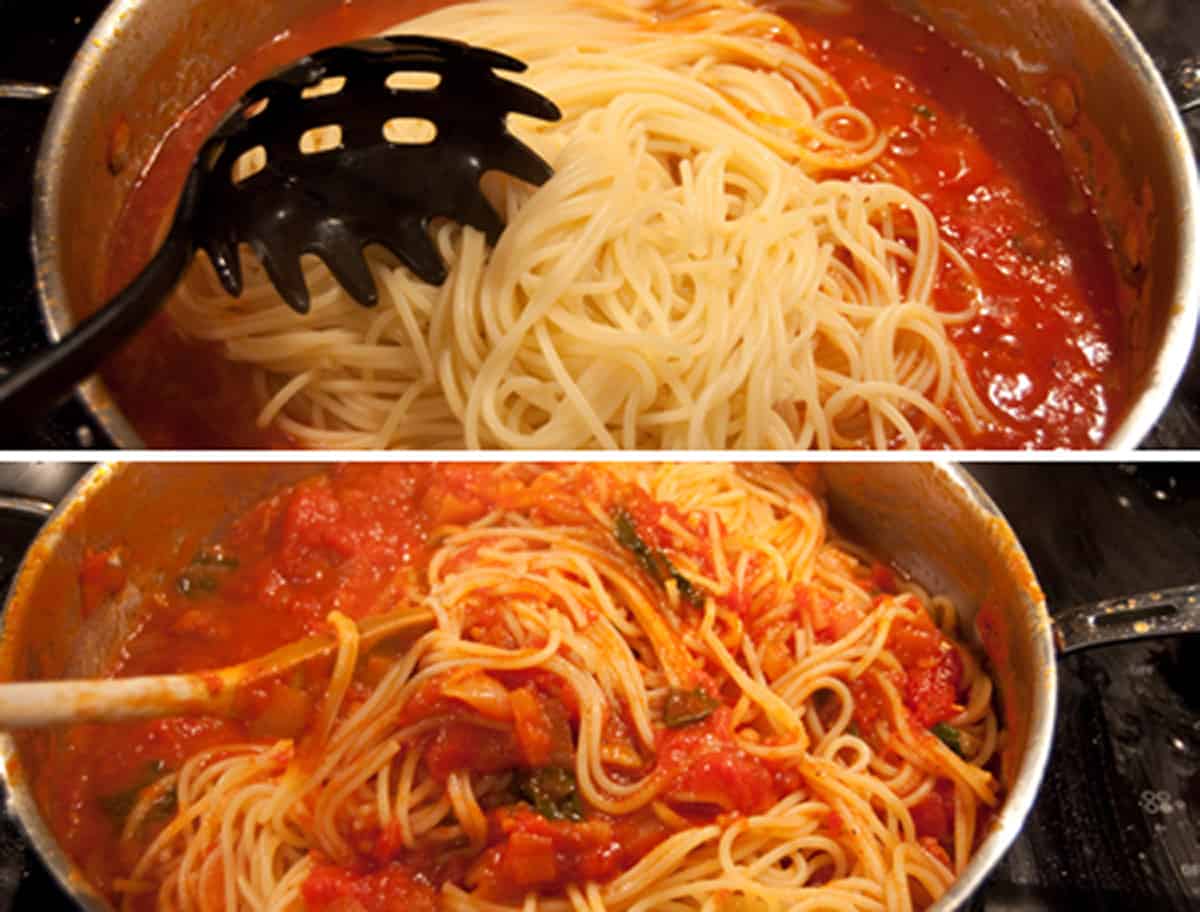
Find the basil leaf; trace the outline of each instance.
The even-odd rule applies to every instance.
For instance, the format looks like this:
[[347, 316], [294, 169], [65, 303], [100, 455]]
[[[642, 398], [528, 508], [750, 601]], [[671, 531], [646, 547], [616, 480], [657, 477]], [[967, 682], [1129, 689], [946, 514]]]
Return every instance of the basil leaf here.
[[154, 821], [166, 821], [173, 817], [178, 809], [178, 798], [176, 789], [173, 787], [161, 793], [148, 812], [147, 819]]
[[561, 820], [580, 821], [584, 819], [582, 807], [577, 793], [575, 776], [572, 771], [562, 767], [545, 767], [534, 770], [525, 771], [519, 775], [516, 783], [519, 794], [534, 807], [537, 812], [549, 820]]
[[494, 792], [490, 792], [485, 795], [478, 797], [478, 803], [483, 810], [487, 811], [502, 807], [506, 807], [514, 804], [521, 800], [521, 795], [514, 791], [515, 785], [513, 785]]
[[619, 510], [616, 515], [615, 526], [615, 537], [621, 545], [632, 552], [642, 567], [655, 581], [660, 583], [664, 581], [663, 569], [655, 554], [645, 542], [639, 537], [632, 519], [625, 511]]
[[240, 564], [237, 558], [219, 549], [202, 549], [192, 561], [192, 565], [222, 567], [235, 570]]
[[198, 570], [191, 569], [178, 576], [176, 583], [176, 588], [182, 595], [192, 598], [215, 592], [218, 587], [218, 583], [215, 577]]
[[214, 592], [219, 588], [223, 573], [236, 569], [239, 565], [239, 560], [218, 548], [199, 550], [188, 566], [176, 580], [176, 588], [182, 594], [190, 598], [195, 598]]
[[702, 608], [704, 603], [703, 595], [695, 588], [691, 582], [676, 571], [672, 570], [672, 575], [675, 580], [682, 598], [694, 607]]
[[943, 722], [939, 722], [933, 726], [930, 730], [940, 740], [958, 756], [963, 757], [963, 748], [961, 742], [961, 733], [953, 727]]
[[673, 579], [682, 598], [694, 607], [703, 607], [704, 600], [701, 592], [675, 568], [667, 556], [659, 550], [651, 548], [638, 534], [633, 521], [627, 512], [620, 509], [616, 512], [614, 534], [619, 544], [632, 552], [637, 559], [639, 564], [656, 583], [663, 584], [669, 579]]
[[710, 696], [702, 689], [688, 691], [671, 688], [664, 703], [662, 717], [664, 725], [671, 728], [681, 727], [702, 721], [710, 716], [719, 705], [719, 701]]

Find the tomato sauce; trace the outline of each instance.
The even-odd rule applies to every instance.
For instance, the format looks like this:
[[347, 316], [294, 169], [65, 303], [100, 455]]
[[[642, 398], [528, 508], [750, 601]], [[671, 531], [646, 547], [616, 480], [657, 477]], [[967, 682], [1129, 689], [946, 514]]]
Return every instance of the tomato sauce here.
[[80, 572], [80, 580], [82, 592], [82, 615], [86, 619], [102, 601], [119, 593], [127, 584], [127, 576], [119, 548], [106, 551], [89, 550], [84, 554]]
[[662, 731], [658, 745], [658, 769], [667, 781], [666, 798], [681, 807], [693, 809], [716, 808], [748, 815], [765, 811], [780, 798], [787, 788], [781, 788], [772, 767], [738, 747], [734, 741], [729, 708], [722, 706], [701, 723]]
[[962, 660], [957, 648], [934, 625], [923, 618], [921, 623], [907, 620], [896, 622], [889, 634], [888, 645], [905, 669], [904, 700], [922, 727], [929, 728], [961, 711], [958, 698], [963, 668]]
[[[1088, 198], [1051, 139], [1020, 101], [971, 57], [922, 24], [865, 0], [853, 0], [844, 15], [824, 16], [798, 11], [793, 13], [817, 62], [839, 81], [852, 102], [892, 137], [882, 162], [892, 178], [926, 202], [937, 219], [942, 235], [961, 252], [978, 276], [985, 302], [979, 319], [951, 330], [951, 338], [965, 360], [973, 385], [995, 415], [995, 426], [976, 436], [959, 427], [975, 448], [1054, 447], [1099, 447], [1126, 405], [1120, 366], [1123, 353], [1116, 265]], [[935, 291], [936, 305], [950, 313], [969, 303], [959, 271], [945, 263]]]
[[[930, 206], [945, 237], [961, 251], [980, 281], [985, 305], [977, 320], [949, 331], [977, 392], [995, 419], [979, 433], [951, 414], [967, 448], [1085, 448], [1101, 446], [1126, 407], [1117, 270], [1090, 201], [1052, 141], [1021, 102], [969, 55], [878, 0], [850, 0], [840, 15], [821, 15], [803, 5], [783, 4], [780, 12], [796, 22], [815, 61], [837, 78], [855, 104], [892, 136], [882, 164], [893, 178]], [[294, 444], [283, 432], [255, 425], [258, 406], [247, 368], [223, 359], [217, 346], [185, 340], [161, 314], [106, 367], [103, 376], [150, 447], [286, 447]], [[114, 240], [109, 286], [114, 292], [134, 274], [153, 248], [152, 226], [160, 223], [201, 139], [240, 92], [271, 69], [313, 49], [376, 31], [442, 4], [435, 0], [398, 0], [394, 3], [344, 4], [282, 36], [224, 76], [167, 137], [128, 201]], [[935, 305], [947, 311], [961, 310], [969, 294], [957, 269], [945, 264], [935, 290]]]
[[[164, 573], [162, 585], [146, 594], [154, 608], [124, 646], [112, 671], [121, 676], [211, 669], [249, 660], [306, 635], [327, 632], [326, 615], [336, 609], [355, 619], [395, 607], [394, 597], [411, 572], [422, 565], [429, 529], [482, 508], [480, 478], [493, 473], [487, 466], [348, 465], [306, 480], [259, 503], [237, 519], [219, 544], [203, 549], [189, 565]], [[309, 665], [285, 680], [271, 679], [238, 694], [237, 719], [170, 719], [71, 729], [52, 756], [40, 796], [64, 845], [96, 883], [106, 887], [125, 861], [117, 842], [122, 807], [159, 772], [177, 769], [183, 759], [202, 749], [226, 743], [297, 736], [304, 728], [327, 677], [326, 668]], [[134, 554], [100, 552], [84, 557], [79, 583], [87, 599], [97, 599], [118, 589], [137, 562]], [[506, 485], [494, 482], [492, 492], [503, 494]]]
[[930, 839], [943, 848], [949, 848], [952, 844], [954, 828], [954, 784], [946, 779], [939, 779], [932, 791], [912, 808], [911, 812], [918, 836], [923, 839]]
[[[328, 630], [326, 615], [334, 609], [356, 619], [392, 609], [407, 594], [422, 593], [436, 531], [483, 517], [498, 507], [513, 507], [571, 525], [571, 534], [624, 560], [667, 611], [667, 582], [622, 552], [631, 547], [617, 538], [615, 516], [634, 512], [657, 554], [679, 555], [670, 532], [650, 536], [651, 515], [690, 527], [693, 517], [657, 503], [596, 464], [567, 477], [526, 466], [399, 464], [353, 464], [304, 479], [250, 507], [182, 568], [138, 567], [137, 555], [118, 549], [83, 558], [78, 585], [98, 598], [132, 578], [145, 585], [153, 609], [116, 656], [112, 673], [122, 676], [217, 668], [265, 654], [299, 637]], [[519, 901], [529, 890], [552, 895], [579, 881], [605, 882], [637, 862], [674, 831], [651, 806], [617, 817], [590, 806], [572, 789], [584, 706], [560, 676], [541, 668], [493, 669], [462, 667], [431, 675], [407, 700], [396, 724], [421, 728], [423, 771], [440, 784], [456, 773], [508, 775], [508, 783], [480, 798], [488, 832], [481, 852], [428, 855], [404, 850], [397, 824], [357, 826], [347, 838], [354, 858], [339, 865], [317, 854], [301, 892], [309, 911], [360, 912], [394, 908], [433, 909], [447, 879], [496, 902]], [[92, 883], [109, 894], [174, 811], [169, 799], [154, 809], [131, 839], [121, 836], [131, 808], [148, 786], [201, 750], [247, 741], [269, 745], [292, 738], [280, 751], [280, 773], [292, 755], [304, 756], [305, 737], [329, 678], [327, 659], [244, 688], [231, 719], [173, 718], [113, 725], [80, 725], [65, 732], [36, 779], [39, 798], [59, 839]], [[665, 705], [654, 718], [654, 742], [642, 746], [621, 706], [606, 708], [602, 756], [610, 775], [656, 779], [656, 803], [687, 824], [721, 823], [764, 812], [804, 784], [797, 768], [750, 752], [733, 729], [735, 693], [721, 691], [728, 674], [715, 665], [695, 672], [676, 716]], [[893, 623], [887, 645], [905, 669], [895, 678], [914, 721], [927, 729], [956, 712], [962, 668], [956, 648], [926, 619]], [[953, 817], [953, 794], [937, 792], [912, 811], [919, 835], [941, 846]], [[855, 683], [855, 721], [868, 739], [887, 719], [887, 707], [868, 673]], [[395, 653], [381, 646], [361, 657], [347, 700], [357, 707], [394, 663]], [[894, 570], [876, 563], [861, 567], [862, 584], [873, 597], [898, 587]], [[798, 588], [792, 618], [799, 623], [831, 610], [829, 600]], [[494, 606], [470, 611], [466, 624], [490, 632]], [[684, 605], [680, 624], [700, 624], [701, 614]], [[587, 491], [599, 513], [580, 509], [580, 491]], [[147, 894], [134, 907], [149, 908], [154, 896]], [[557, 790], [567, 779], [571, 795]]]
[[302, 886], [301, 892], [306, 908], [311, 912], [391, 912], [402, 909], [406, 912], [437, 912], [441, 907], [437, 891], [423, 872], [401, 862], [392, 862], [384, 866], [350, 870], [327, 864], [318, 864]]
[[513, 809], [503, 808], [491, 815], [490, 846], [468, 874], [467, 879], [484, 899], [520, 903], [528, 890], [549, 894], [563, 891], [567, 885], [587, 881], [603, 883], [628, 869], [668, 835], [668, 830], [650, 814], [638, 813], [618, 818], [594, 813], [584, 824], [548, 820], [524, 806]]
[[[902, 666], [902, 670], [891, 674], [892, 681], [899, 690], [905, 706], [916, 728], [931, 729], [961, 712], [963, 662], [957, 646], [923, 614], [913, 618], [901, 618], [890, 627], [886, 645]], [[868, 737], [887, 728], [889, 722], [888, 701], [872, 672], [856, 680], [851, 687], [855, 702], [854, 720]]]

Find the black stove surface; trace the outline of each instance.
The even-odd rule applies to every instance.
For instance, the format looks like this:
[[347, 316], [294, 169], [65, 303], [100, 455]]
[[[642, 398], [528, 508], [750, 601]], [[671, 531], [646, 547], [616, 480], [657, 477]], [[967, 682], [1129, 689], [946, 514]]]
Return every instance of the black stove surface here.
[[[37, 304], [29, 245], [31, 218], [29, 191], [38, 140], [50, 106], [45, 102], [0, 101], [0, 147], [7, 153], [6, 168], [0, 170], [0, 323], [0, 365], [19, 363], [25, 356], [46, 346], [47, 340]], [[15, 0], [0, 0], [0, 11], [12, 10], [10, 21], [21, 26], [0, 31], [0, 79], [57, 83], [65, 72], [73, 53], [106, 3], [101, 0], [74, 0], [70, 3], [19, 3]], [[1186, 116], [1195, 147], [1200, 148], [1200, 4], [1193, 0], [1116, 0], [1115, 4], [1135, 28], [1164, 74]], [[18, 449], [111, 448], [111, 441], [74, 400], [69, 400], [38, 426], [24, 430], [0, 429], [0, 447]], [[1151, 448], [1200, 449], [1200, 353], [1196, 354], [1170, 406], [1143, 445]]]
[[[1054, 748], [1040, 796], [1016, 843], [970, 904], [971, 912], [1043, 912], [1074, 909], [1108, 912], [1133, 909], [1173, 912], [1200, 908], [1200, 675], [1200, 635], [1140, 644], [1109, 647], [1071, 656], [1060, 663], [1061, 688]], [[971, 468], [1009, 518], [1033, 562], [1053, 612], [1082, 602], [1200, 581], [1200, 462], [1181, 465], [979, 465]], [[10, 821], [0, 818], [0, 910], [72, 908]], [[0, 494], [26, 494], [43, 501], [56, 499], [85, 468], [74, 464], [0, 464]], [[23, 516], [13, 523], [0, 522], [0, 592], [37, 523]]]
[[[1060, 695], [1053, 753], [1037, 804], [1021, 835], [980, 895], [976, 908], [982, 912], [1030, 912], [1057, 909], [1120, 910], [1137, 908], [1170, 912], [1200, 908], [1200, 674], [1200, 635], [1095, 649], [1060, 659]], [[1200, 581], [1200, 463], [1183, 464], [981, 465], [971, 467], [1013, 525], [1036, 570], [1052, 613], [1083, 603]]]
[[[30, 245], [32, 175], [41, 132], [49, 112], [49, 102], [0, 100], [0, 149], [4, 150], [7, 165], [0, 172], [0, 304], [0, 364], [16, 364], [48, 344], [37, 301]], [[0, 0], [0, 11], [10, 14], [9, 22], [22, 25], [0, 31], [0, 79], [58, 84], [78, 47], [106, 3], [95, 0], [74, 0], [70, 3], [19, 3], [15, 0]], [[86, 413], [73, 399], [58, 408], [41, 424], [25, 430], [2, 433], [0, 445], [24, 449], [77, 448], [90, 445], [111, 447], [111, 442], [90, 420]]]

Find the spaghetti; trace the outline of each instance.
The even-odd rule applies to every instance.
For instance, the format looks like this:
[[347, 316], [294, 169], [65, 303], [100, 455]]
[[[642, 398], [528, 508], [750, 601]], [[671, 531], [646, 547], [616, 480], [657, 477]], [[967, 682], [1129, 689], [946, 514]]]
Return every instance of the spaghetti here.
[[[253, 366], [260, 426], [272, 425], [310, 447], [689, 448], [829, 448], [958, 445], [990, 420], [947, 333], [977, 316], [980, 297], [972, 268], [942, 237], [930, 209], [877, 163], [890, 139], [807, 54], [804, 41], [786, 19], [739, 0], [631, 4], [578, 0], [489, 0], [447, 7], [404, 24], [405, 31], [451, 37], [509, 52], [530, 64], [520, 78], [556, 101], [565, 116], [552, 126], [513, 117], [513, 131], [555, 167], [555, 177], [539, 189], [499, 176], [486, 188], [509, 226], [493, 251], [476, 230], [442, 223], [434, 238], [451, 271], [442, 288], [428, 287], [378, 250], [371, 255], [383, 302], [370, 312], [354, 304], [314, 257], [306, 266], [314, 306], [301, 317], [281, 303], [252, 257], [246, 260], [247, 290], [236, 302], [225, 297], [207, 261], [200, 260], [169, 310], [178, 326], [194, 338], [221, 344], [227, 358]], [[974, 291], [950, 311], [934, 306], [934, 282], [946, 276]]]
[[[124, 869], [110, 884], [125, 908], [373, 911], [377, 909], [547, 910], [774, 909], [900, 910], [923, 908], [943, 893], [968, 861], [1001, 794], [989, 767], [1001, 743], [989, 679], [972, 653], [954, 640], [954, 605], [904, 581], [828, 528], [815, 474], [766, 465], [354, 467], [280, 495], [245, 521], [258, 535], [294, 550], [272, 556], [274, 600], [295, 606], [328, 551], [381, 536], [339, 524], [335, 502], [368, 514], [359, 491], [404, 488], [424, 519], [405, 518], [424, 543], [382, 586], [328, 615], [340, 645], [333, 665], [306, 680], [315, 701], [292, 738], [210, 738], [137, 789], [119, 833]], [[412, 642], [363, 654], [352, 614], [393, 608], [400, 599], [418, 600], [434, 612], [437, 626]], [[229, 595], [270, 574], [258, 559], [233, 571], [213, 597], [212, 616], [240, 623]], [[109, 751], [94, 741], [74, 762], [94, 765]], [[134, 755], [145, 760], [167, 740], [159, 729]], [[326, 551], [295, 550], [301, 537]]]

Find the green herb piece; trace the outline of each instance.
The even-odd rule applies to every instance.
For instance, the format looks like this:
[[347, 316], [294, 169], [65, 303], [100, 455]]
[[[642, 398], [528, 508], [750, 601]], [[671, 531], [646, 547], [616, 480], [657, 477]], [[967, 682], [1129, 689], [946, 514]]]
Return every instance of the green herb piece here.
[[236, 569], [239, 565], [238, 559], [217, 548], [201, 550], [192, 561], [192, 565], [223, 567], [229, 569]]
[[526, 771], [519, 775], [516, 783], [519, 794], [533, 806], [537, 812], [547, 819], [557, 821], [563, 820], [583, 821], [583, 811], [576, 789], [576, 781], [573, 772], [563, 767], [545, 767], [534, 770]]
[[918, 104], [914, 106], [914, 113], [923, 118], [930, 120], [935, 118], [935, 113], [931, 108], [924, 104]]
[[1008, 242], [1011, 249], [1024, 258], [1031, 261], [1042, 263], [1048, 262], [1052, 254], [1052, 250], [1045, 238], [1036, 233], [1032, 233], [1028, 235], [1012, 235]]
[[177, 590], [186, 597], [193, 598], [216, 591], [218, 583], [215, 577], [199, 571], [189, 571], [182, 574], [177, 578], [176, 585]]
[[961, 741], [961, 733], [953, 727], [943, 722], [939, 722], [931, 728], [931, 732], [958, 756], [964, 757]]
[[638, 534], [632, 518], [623, 509], [616, 512], [614, 533], [618, 543], [633, 553], [641, 567], [659, 584], [664, 584], [669, 579], [673, 579], [682, 598], [695, 607], [702, 607], [704, 601], [702, 595], [696, 587], [674, 567], [668, 557], [659, 550], [651, 548]]
[[718, 701], [702, 689], [688, 691], [671, 688], [663, 706], [662, 719], [665, 726], [672, 728], [677, 728], [703, 721], [711, 715], [719, 705]]
[[511, 785], [502, 789], [488, 793], [479, 797], [478, 802], [481, 808], [486, 811], [515, 804], [521, 800], [521, 796], [512, 789], [516, 786]]
[[[155, 760], [147, 765], [141, 776], [129, 788], [101, 797], [99, 801], [103, 810], [118, 826], [122, 825], [136, 804], [141, 793], [166, 773], [168, 767], [160, 760]], [[177, 801], [173, 789], [156, 801], [154, 812], [157, 812], [159, 803], [169, 797], [171, 814]]]
[[171, 819], [175, 814], [178, 808], [178, 798], [176, 789], [172, 787], [161, 792], [150, 807], [145, 818], [147, 822], [164, 822]]
[[231, 571], [239, 566], [238, 559], [217, 548], [200, 550], [176, 580], [176, 588], [182, 594], [190, 598], [196, 598], [216, 591], [219, 587], [222, 571]]
[[618, 542], [624, 547], [632, 552], [642, 567], [655, 581], [660, 583], [664, 581], [665, 569], [662, 564], [665, 560], [660, 553], [653, 550], [641, 539], [637, 532], [631, 517], [625, 511], [618, 511], [616, 515], [615, 536]]
[[681, 597], [694, 607], [702, 608], [704, 603], [703, 595], [696, 589], [690, 581], [672, 569], [672, 575], [676, 582]]

